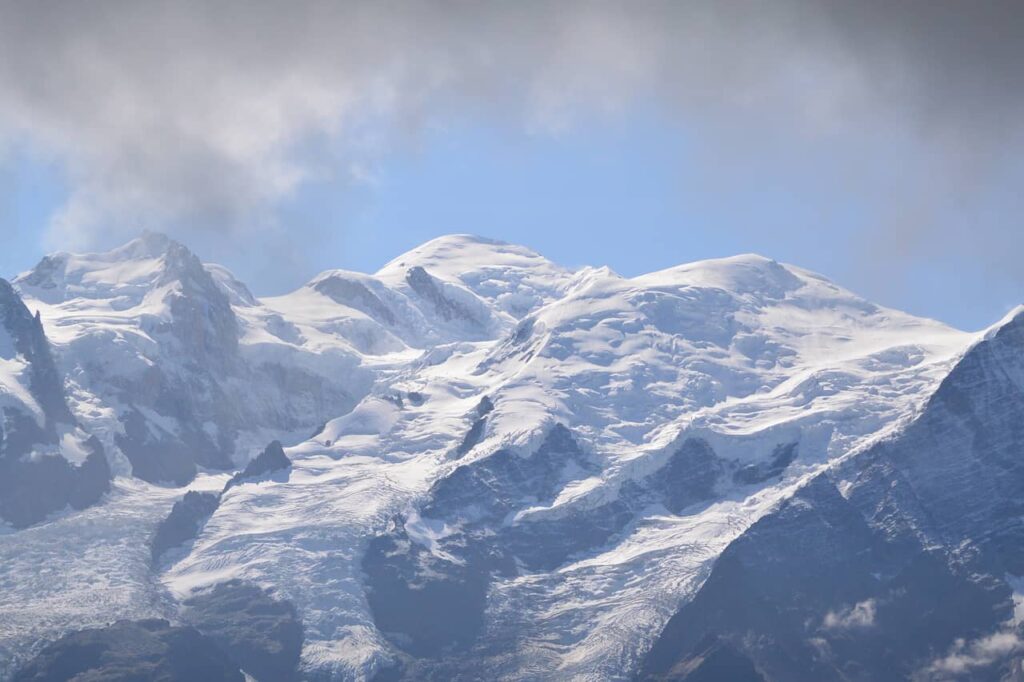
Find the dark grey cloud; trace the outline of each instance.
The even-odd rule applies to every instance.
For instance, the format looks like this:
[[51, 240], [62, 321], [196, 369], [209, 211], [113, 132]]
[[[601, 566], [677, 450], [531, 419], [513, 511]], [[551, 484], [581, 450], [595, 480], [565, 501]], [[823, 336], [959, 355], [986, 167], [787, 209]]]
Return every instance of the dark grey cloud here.
[[[1018, 157], [1024, 109], [1024, 3], [929, 0], [640, 2], [293, 2], [177, 1], [68, 3], [0, 1], [0, 143], [25, 140], [66, 163], [74, 195], [51, 229], [62, 243], [90, 241], [98, 229], [153, 227], [166, 229], [279, 230], [265, 210], [312, 177], [346, 172], [357, 183], [380, 151], [414, 136], [423, 124], [454, 114], [492, 117], [536, 134], [550, 134], [596, 116], [610, 116], [638, 101], [656, 101], [674, 120], [701, 133], [710, 149], [732, 147], [722, 158], [743, 158], [765, 137], [833, 135], [906, 137], [929, 151], [937, 176], [908, 185], [912, 206], [931, 193], [975, 183]], [[905, 238], [913, 242], [915, 221], [907, 221]]]

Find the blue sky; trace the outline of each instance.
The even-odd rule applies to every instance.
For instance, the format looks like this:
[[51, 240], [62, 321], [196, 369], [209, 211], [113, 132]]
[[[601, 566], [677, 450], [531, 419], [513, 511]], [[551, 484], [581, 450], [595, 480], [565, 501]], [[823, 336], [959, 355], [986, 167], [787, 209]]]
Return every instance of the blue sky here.
[[[845, 187], [828, 168], [853, 162], [854, 150], [832, 140], [818, 141], [793, 158], [762, 147], [727, 163], [708, 163], [708, 148], [653, 112], [641, 112], [556, 134], [537, 134], [470, 121], [429, 130], [416, 143], [382, 155], [362, 181], [352, 182], [348, 174], [306, 183], [272, 207], [273, 220], [296, 241], [313, 242], [279, 254], [260, 241], [225, 240], [201, 230], [182, 237], [204, 258], [227, 264], [259, 294], [274, 294], [297, 287], [321, 270], [337, 267], [371, 272], [401, 252], [440, 234], [466, 232], [529, 245], [559, 263], [608, 265], [621, 274], [631, 276], [697, 259], [755, 252], [817, 271], [873, 300], [970, 329], [984, 327], [1022, 299], [1020, 279], [952, 250], [902, 255], [892, 263], [874, 264], [871, 249], [889, 250], [880, 227], [889, 219], [890, 202], [877, 188], [888, 180]], [[0, 253], [0, 271], [7, 277], [32, 266], [47, 249], [46, 227], [69, 197], [60, 162], [23, 151], [9, 156], [1, 171], [0, 212], [5, 247]], [[1013, 195], [975, 198], [989, 213], [974, 205], [964, 208], [964, 220], [1002, 220], [1000, 208], [1016, 211], [1019, 205]], [[125, 238], [121, 230], [98, 239], [95, 248], [113, 247]], [[890, 165], [906, 164], [898, 154], [883, 160]], [[967, 238], [969, 231], [947, 233], [953, 238]]]
[[749, 4], [724, 2], [561, 3], [333, 3], [211, 3], [182, 0], [121, 6], [98, 12], [78, 3], [55, 13], [36, 2], [0, 6], [0, 266], [3, 277], [26, 269], [48, 250], [109, 249], [145, 229], [163, 231], [185, 242], [204, 259], [226, 265], [261, 295], [287, 291], [329, 267], [372, 271], [407, 249], [442, 233], [467, 232], [524, 244], [565, 265], [607, 265], [628, 276], [702, 258], [756, 252], [819, 272], [874, 301], [971, 329], [986, 327], [1023, 299], [1024, 197], [1024, 3], [825, 3], [809, 0]]

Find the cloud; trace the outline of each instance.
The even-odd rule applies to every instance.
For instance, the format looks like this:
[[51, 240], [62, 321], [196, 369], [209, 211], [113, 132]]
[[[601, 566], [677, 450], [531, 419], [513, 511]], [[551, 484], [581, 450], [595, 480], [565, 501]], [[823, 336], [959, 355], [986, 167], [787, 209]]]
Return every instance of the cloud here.
[[72, 198], [53, 224], [54, 238], [66, 245], [91, 241], [98, 230], [176, 227], [229, 231], [275, 228], [266, 210], [310, 179], [357, 168], [353, 182], [372, 176], [374, 156], [452, 114], [491, 117], [539, 134], [556, 134], [585, 118], [613, 115], [637, 102], [656, 101], [671, 118], [705, 133], [711, 148], [742, 147], [779, 131], [811, 136], [851, 130], [864, 134], [902, 128], [927, 140], [950, 169], [990, 164], [1007, 153], [1023, 122], [1024, 5], [1014, 2], [780, 0], [772, 3], [731, 1], [618, 3], [569, 0], [558, 2], [215, 2], [181, 1], [66, 3], [42, 1], [0, 3], [0, 139], [25, 140], [63, 161], [68, 172]]
[[851, 607], [835, 612], [829, 610], [823, 621], [824, 628], [831, 630], [845, 630], [872, 627], [875, 623], [876, 605], [876, 599], [869, 599], [858, 603]]
[[919, 680], [953, 679], [961, 678], [970, 679], [972, 673], [978, 670], [1006, 660], [1010, 657], [1024, 652], [1024, 642], [1016, 632], [1011, 630], [1004, 630], [984, 637], [969, 641], [958, 639], [951, 648], [947, 655], [935, 660], [914, 678]]

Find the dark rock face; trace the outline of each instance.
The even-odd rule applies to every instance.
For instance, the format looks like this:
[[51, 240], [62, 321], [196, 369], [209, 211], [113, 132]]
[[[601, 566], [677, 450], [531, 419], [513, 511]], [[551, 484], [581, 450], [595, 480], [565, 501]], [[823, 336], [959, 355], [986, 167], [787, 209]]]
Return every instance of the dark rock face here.
[[[597, 470], [566, 427], [557, 424], [534, 454], [526, 458], [503, 450], [459, 467], [435, 484], [420, 511], [425, 523], [440, 521], [457, 531], [437, 541], [439, 552], [432, 551], [409, 536], [404, 518], [395, 518], [389, 533], [372, 540], [363, 559], [368, 598], [378, 628], [400, 648], [413, 656], [438, 659], [471, 650], [482, 630], [488, 592], [493, 576], [511, 576], [524, 569], [550, 571], [582, 553], [600, 547], [625, 530], [643, 508], [656, 503], [676, 513], [711, 497], [727, 466], [702, 439], [688, 439], [661, 469], [642, 481], [625, 481], [615, 501], [571, 513], [565, 516], [515, 519], [516, 512], [530, 507], [550, 505], [567, 483], [593, 474]], [[477, 410], [481, 420], [493, 407], [489, 401]]]
[[197, 257], [181, 244], [170, 240], [165, 254], [164, 283], [176, 282], [181, 286], [170, 302], [171, 321], [168, 328], [159, 330], [170, 332], [180, 344], [179, 352], [190, 358], [194, 365], [218, 375], [230, 373], [238, 367], [238, 323], [229, 299]]
[[173, 627], [165, 620], [145, 620], [141, 621], [119, 621], [105, 628], [83, 630], [66, 636], [49, 645], [35, 658], [14, 675], [14, 682], [62, 682], [73, 679], [77, 682], [137, 682], [148, 681], [171, 682], [243, 682], [244, 678], [240, 671], [212, 641], [191, 627]]
[[406, 281], [415, 293], [430, 303], [441, 318], [446, 321], [459, 320], [470, 322], [478, 325], [482, 323], [473, 312], [459, 302], [447, 297], [438, 282], [422, 266], [414, 266], [407, 271]]
[[17, 353], [28, 361], [30, 375], [29, 390], [42, 409], [49, 427], [58, 423], [73, 424], [74, 420], [67, 406], [63, 389], [63, 380], [56, 366], [38, 314], [33, 317], [13, 288], [6, 280], [0, 279], [0, 324], [12, 337]]
[[373, 292], [362, 283], [338, 277], [330, 277], [319, 282], [314, 286], [315, 290], [327, 296], [336, 302], [363, 312], [372, 318], [393, 327], [397, 322], [393, 313]]
[[736, 471], [733, 475], [733, 481], [742, 484], [754, 484], [763, 482], [781, 475], [790, 464], [796, 459], [798, 453], [796, 442], [777, 446], [769, 461], [745, 466]]
[[[505, 542], [511, 531], [501, 523], [517, 510], [540, 503], [550, 503], [567, 481], [580, 477], [593, 468], [565, 426], [555, 426], [535, 454], [527, 458], [504, 450], [460, 467], [434, 485], [421, 515], [460, 529], [440, 542], [450, 560], [436, 555], [407, 536], [404, 518], [396, 519], [390, 532], [371, 541], [363, 560], [369, 602], [379, 629], [401, 648], [416, 656], [439, 657], [450, 651], [471, 647], [482, 627], [487, 593], [493, 574], [511, 575], [516, 569], [516, 561], [531, 552], [543, 554], [544, 550], [525, 542]], [[524, 550], [522, 557], [515, 555], [513, 547]]]
[[167, 550], [184, 544], [196, 538], [206, 522], [219, 506], [219, 498], [217, 494], [188, 491], [182, 499], [175, 503], [169, 515], [158, 525], [150, 544], [152, 560], [155, 564]]
[[244, 470], [230, 479], [224, 488], [225, 492], [232, 487], [253, 479], [266, 476], [278, 471], [284, 471], [291, 467], [291, 462], [284, 452], [282, 444], [275, 440], [270, 443], [261, 454], [249, 462]]
[[423, 508], [423, 515], [432, 518], [451, 518], [462, 521], [499, 520], [513, 510], [540, 503], [550, 503], [566, 483], [595, 470], [575, 441], [567, 428], [557, 424], [550, 431], [539, 449], [530, 457], [523, 457], [506, 450], [501, 450], [485, 458], [457, 468], [448, 476], [440, 480], [430, 492], [430, 502]]
[[[895, 436], [854, 457], [828, 476], [820, 475], [772, 514], [762, 519], [728, 547], [695, 597], [674, 615], [647, 656], [641, 678], [697, 680], [690, 666], [710, 639], [726, 643], [750, 661], [764, 680], [806, 680], [1007, 679], [1017, 661], [1012, 650], [986, 656], [963, 657], [955, 674], [940, 668], [945, 654], [995, 634], [1019, 642], [1022, 634], [1011, 622], [1013, 603], [1006, 575], [1024, 575], [1024, 387], [1024, 316], [1020, 316], [971, 349], [942, 383], [917, 419]], [[844, 481], [842, 496], [833, 481]]]
[[[128, 406], [119, 416], [124, 430], [114, 440], [132, 464], [133, 474], [150, 482], [183, 485], [194, 479], [197, 465], [217, 469], [231, 469], [235, 437], [244, 420], [239, 407], [224, 387], [225, 380], [242, 375], [244, 367], [239, 354], [238, 324], [228, 296], [196, 256], [185, 247], [161, 235], [147, 234], [136, 243], [136, 253], [125, 253], [124, 258], [141, 257], [160, 259], [160, 268], [149, 286], [166, 289], [167, 317], [144, 316], [139, 328], [156, 342], [156, 348], [146, 351], [149, 367], [137, 378], [128, 379], [98, 364], [84, 363], [78, 367], [91, 387], [100, 389], [104, 397]], [[18, 281], [25, 285], [51, 291], [58, 301], [78, 294], [60, 291], [61, 270], [69, 266], [61, 257], [46, 257], [31, 274]], [[178, 427], [172, 433], [161, 426], [169, 419]], [[139, 361], [135, 351], [126, 351], [128, 361]], [[206, 426], [212, 423], [217, 427], [214, 436]], [[176, 371], [164, 370], [171, 365]]]
[[666, 465], [649, 479], [647, 488], [661, 493], [664, 505], [672, 514], [678, 514], [685, 508], [691, 505], [711, 498], [714, 494], [715, 488], [725, 469], [725, 464], [716, 454], [707, 442], [701, 439], [690, 438], [686, 440], [672, 456]]
[[471, 556], [460, 555], [466, 562], [462, 565], [436, 558], [428, 550], [410, 540], [399, 519], [390, 533], [372, 540], [363, 561], [363, 569], [367, 577], [367, 595], [378, 629], [396, 645], [414, 656], [439, 658], [455, 650], [462, 650], [471, 646], [482, 629], [486, 597], [491, 570], [500, 570], [503, 558], [496, 549], [492, 552], [475, 545]]
[[251, 461], [244, 470], [230, 479], [220, 494], [190, 491], [174, 505], [169, 515], [158, 526], [151, 543], [152, 558], [155, 564], [167, 550], [184, 544], [196, 538], [208, 519], [218, 508], [222, 494], [237, 485], [288, 469], [292, 463], [285, 454], [280, 441], [272, 441], [263, 452]]
[[200, 631], [216, 643], [238, 667], [261, 681], [287, 682], [298, 678], [298, 669], [303, 639], [303, 629], [293, 604], [274, 598], [266, 591], [238, 580], [231, 580], [194, 595], [184, 602], [184, 617]]
[[672, 669], [666, 672], [660, 679], [684, 679], [690, 682], [764, 682], [764, 678], [756, 669], [750, 659], [729, 643], [710, 637], [698, 645], [695, 653], [691, 658], [681, 661]]
[[16, 528], [21, 528], [40, 522], [48, 515], [69, 505], [76, 509], [83, 509], [94, 504], [109, 490], [111, 473], [100, 443], [90, 440], [93, 450], [81, 465], [75, 466], [62, 457], [54, 455], [43, 455], [27, 461], [5, 457], [0, 460], [0, 516]]
[[38, 424], [32, 415], [16, 407], [4, 408], [0, 417], [0, 517], [19, 529], [40, 521], [49, 514], [68, 506], [81, 509], [94, 504], [108, 491], [111, 474], [102, 445], [94, 436], [84, 444], [90, 452], [79, 466], [58, 455], [33, 453], [39, 445], [54, 449], [59, 442], [58, 427], [76, 424], [67, 406], [63, 384], [38, 315], [32, 316], [10, 284], [0, 278], [0, 333], [9, 336], [15, 353], [28, 363], [29, 391], [43, 412], [43, 425]]
[[183, 440], [168, 433], [163, 439], [154, 435], [145, 417], [136, 408], [121, 416], [124, 434], [115, 434], [116, 444], [131, 462], [133, 475], [152, 483], [167, 483], [179, 486], [186, 485], [195, 477], [197, 470], [194, 452], [186, 446]]
[[484, 396], [481, 400], [476, 409], [476, 418], [471, 427], [456, 450], [456, 456], [461, 457], [471, 451], [481, 439], [485, 431], [486, 425], [486, 416], [494, 409], [494, 405], [488, 397]]

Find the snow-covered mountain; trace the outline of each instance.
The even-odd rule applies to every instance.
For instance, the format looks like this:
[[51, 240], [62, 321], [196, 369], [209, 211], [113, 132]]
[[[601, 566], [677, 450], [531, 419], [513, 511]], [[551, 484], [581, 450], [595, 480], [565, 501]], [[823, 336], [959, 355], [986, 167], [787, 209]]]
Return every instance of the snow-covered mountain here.
[[[373, 275], [329, 270], [291, 294], [259, 300], [225, 268], [207, 264], [167, 237], [149, 234], [109, 253], [51, 255], [0, 293], [7, 337], [0, 338], [0, 376], [6, 431], [29, 418], [42, 436], [5, 441], [1, 462], [24, 467], [47, 456], [82, 478], [82, 453], [104, 466], [101, 490], [88, 499], [64, 497], [31, 518], [11, 516], [9, 501], [39, 478], [0, 488], [0, 514], [11, 524], [0, 543], [0, 678], [22, 667], [38, 677], [84, 642], [114, 650], [119, 637], [146, 638], [172, 668], [179, 637], [209, 640], [223, 656], [202, 673], [232, 680], [239, 669], [258, 679], [684, 679], [819, 680], [954, 675], [949, 657], [974, 658], [959, 672], [996, 677], [1016, 663], [1015, 616], [1021, 457], [1024, 453], [1024, 315], [1013, 316], [985, 334], [970, 334], [872, 304], [810, 272], [753, 255], [694, 263], [630, 279], [603, 268], [564, 269], [526, 248], [464, 235], [441, 237], [398, 257]], [[943, 621], [900, 639], [895, 633], [924, 609]]]

